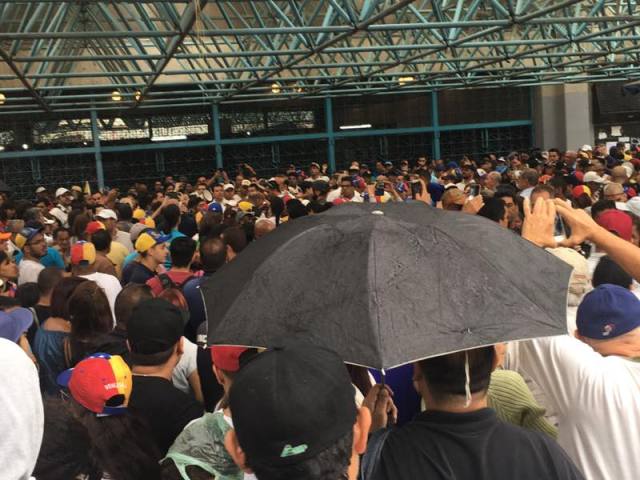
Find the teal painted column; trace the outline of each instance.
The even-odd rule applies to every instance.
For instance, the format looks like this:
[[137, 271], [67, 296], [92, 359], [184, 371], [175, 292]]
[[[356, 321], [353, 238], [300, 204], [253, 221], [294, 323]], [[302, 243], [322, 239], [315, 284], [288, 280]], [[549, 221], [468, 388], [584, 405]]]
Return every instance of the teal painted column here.
[[335, 144], [335, 139], [333, 125], [333, 121], [332, 102], [331, 97], [325, 97], [324, 101], [325, 109], [325, 120], [326, 130], [328, 145], [328, 162], [330, 174], [336, 172]]
[[434, 134], [433, 139], [433, 159], [437, 160], [441, 158], [440, 133], [439, 115], [438, 102], [438, 94], [435, 90], [431, 92], [432, 121], [432, 125]]
[[95, 160], [98, 189], [102, 191], [105, 187], [104, 180], [104, 174], [100, 139], [98, 122], [96, 110], [92, 108], [91, 113], [91, 122], [93, 143], [95, 151]]
[[223, 168], [223, 160], [221, 140], [219, 112], [219, 105], [215, 103], [212, 106], [212, 122], [214, 134], [216, 164], [216, 168]]

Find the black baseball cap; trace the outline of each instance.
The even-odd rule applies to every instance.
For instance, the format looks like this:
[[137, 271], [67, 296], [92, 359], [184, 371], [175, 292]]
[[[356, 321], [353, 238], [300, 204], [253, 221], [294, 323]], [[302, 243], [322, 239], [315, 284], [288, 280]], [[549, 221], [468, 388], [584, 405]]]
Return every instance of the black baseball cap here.
[[245, 453], [249, 463], [277, 466], [294, 464], [313, 457], [330, 447], [352, 429], [357, 417], [354, 388], [344, 363], [334, 351], [307, 344], [298, 344], [269, 350], [258, 355], [243, 367], [234, 378], [229, 395], [230, 408], [233, 413], [234, 426], [239, 443]]
[[149, 355], [165, 352], [173, 347], [183, 335], [185, 323], [185, 317], [188, 321], [188, 316], [180, 309], [164, 299], [154, 298], [142, 302], [135, 307], [127, 324], [127, 334], [132, 354]]

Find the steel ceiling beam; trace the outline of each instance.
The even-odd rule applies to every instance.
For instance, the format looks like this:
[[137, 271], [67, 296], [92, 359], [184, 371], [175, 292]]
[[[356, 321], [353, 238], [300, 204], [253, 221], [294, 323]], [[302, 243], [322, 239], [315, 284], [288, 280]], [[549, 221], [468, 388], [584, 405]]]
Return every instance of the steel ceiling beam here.
[[177, 37], [173, 37], [165, 52], [165, 57], [156, 64], [154, 74], [150, 80], [145, 85], [138, 100], [135, 100], [132, 106], [134, 109], [142, 101], [147, 93], [153, 86], [175, 54], [185, 38], [194, 26], [196, 20], [197, 10], [201, 9], [206, 5], [208, 0], [194, 0], [194, 2], [189, 4], [185, 9], [180, 25], [180, 33]]
[[35, 90], [31, 84], [25, 77], [19, 68], [15, 64], [11, 59], [9, 55], [3, 50], [5, 49], [0, 48], [0, 57], [14, 73], [18, 79], [25, 87], [29, 93], [36, 101], [46, 112], [50, 112], [51, 110], [49, 106], [40, 94]]

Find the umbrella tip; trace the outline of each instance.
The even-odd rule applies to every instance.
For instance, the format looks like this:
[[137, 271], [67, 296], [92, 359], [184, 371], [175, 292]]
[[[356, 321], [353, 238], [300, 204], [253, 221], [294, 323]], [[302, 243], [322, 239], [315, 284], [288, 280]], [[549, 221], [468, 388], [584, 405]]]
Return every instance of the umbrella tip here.
[[373, 210], [371, 213], [371, 214], [376, 215], [384, 215], [384, 212], [380, 210]]

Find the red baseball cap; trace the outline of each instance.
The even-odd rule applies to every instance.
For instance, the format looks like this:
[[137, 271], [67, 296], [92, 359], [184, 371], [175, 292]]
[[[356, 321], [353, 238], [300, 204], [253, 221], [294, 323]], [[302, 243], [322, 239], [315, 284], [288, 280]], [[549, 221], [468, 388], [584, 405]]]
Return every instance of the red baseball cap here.
[[632, 220], [629, 215], [619, 210], [608, 210], [599, 215], [596, 221], [600, 226], [617, 235], [621, 238], [627, 241], [631, 241], [632, 235]]
[[591, 190], [588, 186], [584, 185], [578, 185], [572, 189], [572, 194], [574, 198], [578, 198], [583, 194], [587, 194], [590, 198], [591, 196]]
[[98, 221], [93, 221], [89, 223], [88, 224], [85, 230], [85, 233], [92, 235], [98, 231], [102, 230], [106, 230], [104, 224]]
[[240, 368], [239, 358], [248, 349], [247, 347], [231, 346], [223, 346], [213, 345], [211, 348], [211, 357], [214, 366], [225, 371], [232, 372], [237, 372]]
[[98, 353], [79, 362], [76, 367], [62, 372], [57, 379], [58, 384], [68, 388], [74, 400], [90, 411], [103, 416], [120, 414], [125, 412], [128, 404], [132, 389], [132, 375], [130, 369], [120, 356]]

